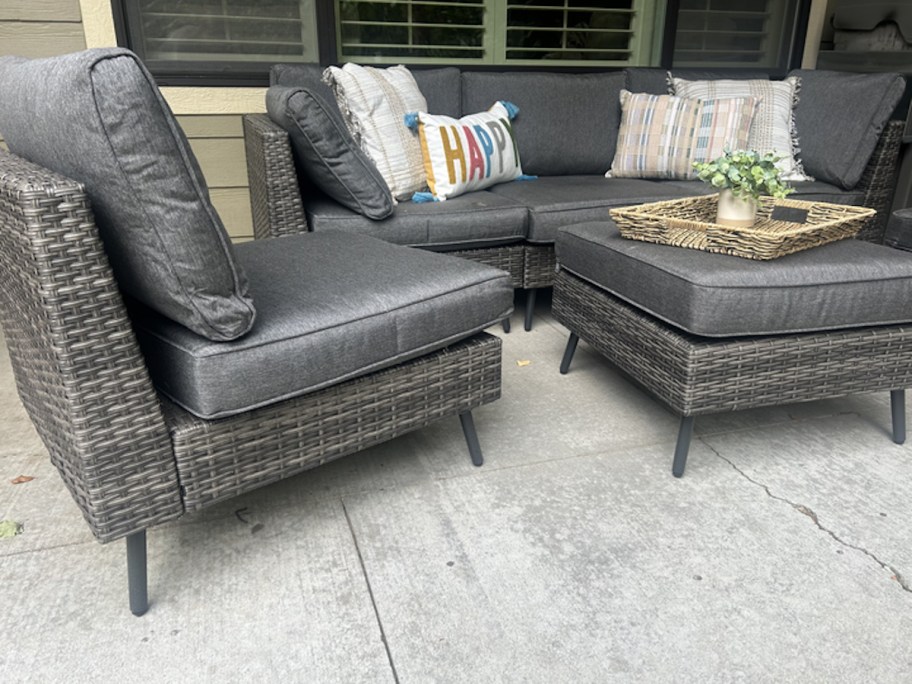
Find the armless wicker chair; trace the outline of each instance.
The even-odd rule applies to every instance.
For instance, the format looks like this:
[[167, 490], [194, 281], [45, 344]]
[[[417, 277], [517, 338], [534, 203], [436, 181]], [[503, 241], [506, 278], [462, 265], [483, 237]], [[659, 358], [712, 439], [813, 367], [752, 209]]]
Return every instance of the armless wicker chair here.
[[[396, 292], [396, 278], [386, 277], [370, 292], [346, 292], [345, 273], [325, 286], [363, 309], [367, 299], [380, 311], [361, 315], [370, 321], [387, 314], [381, 308], [390, 301], [397, 302], [394, 338], [401, 339], [414, 332], [404, 326], [411, 320], [431, 334], [406, 353], [337, 375], [341, 377], [214, 418], [200, 417], [176, 404], [170, 359], [150, 354], [149, 331], [162, 317], [122, 296], [123, 285], [94, 199], [85, 184], [0, 149], [0, 316], [19, 394], [54, 463], [96, 538], [103, 543], [126, 538], [130, 609], [137, 616], [147, 611], [146, 530], [184, 514], [294, 475], [328, 461], [361, 450], [449, 416], [460, 416], [473, 463], [483, 463], [470, 411], [500, 397], [500, 340], [479, 331], [503, 318], [513, 304], [508, 274], [461, 260], [392, 246], [392, 274], [420, 263], [438, 279], [465, 274], [488, 289], [461, 288], [456, 308], [440, 310], [441, 295], [430, 283], [414, 317], [407, 317], [410, 294]], [[48, 60], [37, 66], [43, 79], [62, 72], [69, 83], [75, 79], [66, 69], [117, 69], [142, 78], [146, 73], [131, 52], [114, 50]], [[298, 243], [298, 237], [273, 240], [273, 255], [299, 248], [298, 270], [307, 270], [307, 250], [321, 246], [312, 241]], [[322, 356], [314, 346], [306, 349], [316, 368], [332, 364], [348, 352], [330, 341]], [[257, 324], [246, 337], [259, 335], [276, 315], [263, 304], [257, 308]], [[179, 339], [231, 345], [235, 342], [211, 342], [170, 321]], [[453, 310], [460, 314], [459, 331], [442, 331]], [[340, 233], [329, 247], [347, 250], [353, 243]], [[248, 390], [252, 374], [237, 373], [235, 382]], [[259, 298], [254, 271], [248, 268], [254, 305]], [[367, 254], [386, 247], [378, 240], [362, 246]], [[1, 127], [12, 149], [20, 140]], [[277, 282], [283, 274], [270, 274], [266, 263], [268, 283]], [[366, 336], [370, 345], [378, 346], [377, 336]], [[5, 74], [0, 60], [0, 88]]]

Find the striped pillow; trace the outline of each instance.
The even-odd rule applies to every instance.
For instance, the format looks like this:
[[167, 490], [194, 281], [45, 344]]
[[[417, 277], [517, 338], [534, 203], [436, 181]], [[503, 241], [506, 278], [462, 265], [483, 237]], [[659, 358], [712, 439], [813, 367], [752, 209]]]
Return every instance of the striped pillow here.
[[341, 112], [352, 135], [364, 152], [374, 163], [396, 199], [407, 199], [415, 192], [425, 189], [426, 181], [421, 150], [417, 139], [402, 123], [406, 113], [427, 110], [427, 104], [410, 71], [402, 65], [381, 69], [348, 63], [341, 67], [329, 67], [324, 71], [323, 80], [332, 88]]
[[656, 95], [622, 90], [620, 97], [622, 113], [616, 153], [607, 177], [621, 177], [675, 179], [696, 178], [692, 162], [713, 160], [727, 149], [740, 149], [746, 147], [753, 117], [759, 103], [759, 99], [752, 97], [700, 100], [667, 95]]
[[782, 81], [725, 79], [700, 81], [690, 81], [679, 78], [672, 78], [675, 95], [682, 97], [707, 99], [712, 98], [753, 97], [761, 99], [753, 122], [747, 147], [763, 154], [771, 152], [783, 157], [777, 164], [783, 180], [797, 181], [813, 179], [806, 175], [797, 157], [798, 149], [793, 110], [796, 103], [799, 79], [790, 77]]

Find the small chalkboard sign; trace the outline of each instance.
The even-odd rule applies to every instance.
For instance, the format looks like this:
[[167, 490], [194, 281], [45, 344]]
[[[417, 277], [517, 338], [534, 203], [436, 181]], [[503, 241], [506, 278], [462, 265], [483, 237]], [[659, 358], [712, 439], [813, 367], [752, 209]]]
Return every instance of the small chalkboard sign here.
[[807, 223], [808, 211], [800, 208], [783, 206], [775, 206], [771, 212], [770, 219], [772, 220], [796, 223]]

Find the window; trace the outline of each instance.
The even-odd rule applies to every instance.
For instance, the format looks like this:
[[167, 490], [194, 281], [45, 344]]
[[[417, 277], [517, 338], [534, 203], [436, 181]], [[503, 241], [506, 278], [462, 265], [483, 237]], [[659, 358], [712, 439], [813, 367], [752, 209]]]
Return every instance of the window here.
[[123, 33], [128, 46], [138, 53], [156, 76], [180, 73], [211, 77], [221, 75], [244, 78], [248, 74], [265, 73], [269, 65], [279, 62], [319, 62], [314, 0], [155, 0], [125, 0], [120, 4]]
[[339, 61], [383, 62], [398, 60], [414, 63], [542, 64], [618, 66], [649, 63], [652, 45], [654, 0], [335, 0], [337, 23], [337, 52]]
[[265, 85], [269, 66], [281, 62], [408, 64], [502, 65], [522, 67], [617, 68], [630, 65], [660, 65], [667, 67], [738, 67], [781, 71], [793, 65], [803, 37], [802, 18], [808, 12], [811, 0], [111, 0], [121, 43], [139, 54], [160, 82], [169, 85], [202, 84]]
[[680, 0], [674, 42], [672, 67], [739, 67], [771, 69], [787, 67], [792, 44], [797, 8], [797, 0]]

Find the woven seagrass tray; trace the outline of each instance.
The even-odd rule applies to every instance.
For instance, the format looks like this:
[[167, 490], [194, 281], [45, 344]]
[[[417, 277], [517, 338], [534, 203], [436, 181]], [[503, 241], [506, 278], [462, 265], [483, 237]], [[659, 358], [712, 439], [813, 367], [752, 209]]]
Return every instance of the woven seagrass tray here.
[[[761, 260], [768, 260], [842, 239], [853, 237], [877, 211], [855, 206], [764, 197], [759, 199], [756, 222], [750, 227], [731, 227], [715, 223], [718, 200], [718, 194], [705, 196], [657, 202], [615, 209], [609, 211], [623, 237], [638, 240], [689, 248]], [[775, 220], [770, 217], [775, 207], [803, 210], [808, 213], [805, 222]]]

